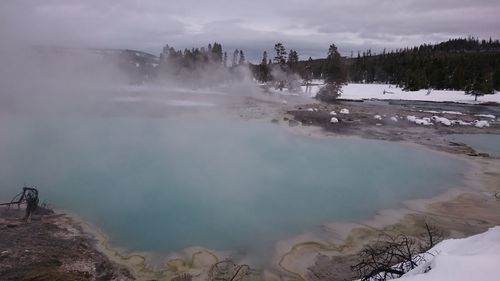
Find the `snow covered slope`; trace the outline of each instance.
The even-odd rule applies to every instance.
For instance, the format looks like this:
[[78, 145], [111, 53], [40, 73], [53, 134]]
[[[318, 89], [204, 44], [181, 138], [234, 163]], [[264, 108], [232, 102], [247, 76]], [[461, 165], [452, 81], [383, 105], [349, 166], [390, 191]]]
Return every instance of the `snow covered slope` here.
[[[343, 92], [340, 99], [351, 99], [355, 100], [364, 99], [374, 99], [413, 100], [426, 101], [445, 102], [476, 103], [474, 100], [474, 96], [465, 95], [464, 91], [440, 90], [431, 90], [430, 92], [426, 90], [412, 91], [405, 92], [400, 88], [393, 85], [383, 84], [348, 84], [342, 88]], [[478, 98], [478, 103], [485, 102], [495, 102], [500, 103], [500, 93], [496, 93], [491, 95], [482, 96]]]
[[[495, 94], [483, 96], [479, 97], [477, 102], [474, 101], [474, 96], [465, 95], [464, 91], [440, 90], [432, 90], [429, 92], [428, 90], [410, 91], [404, 91], [394, 85], [382, 84], [349, 84], [342, 88], [343, 92], [340, 99], [358, 100], [365, 99], [375, 99], [386, 100], [390, 99], [395, 100], [414, 100], [423, 101], [446, 102], [471, 103], [496, 102], [500, 104], [500, 93], [496, 92]], [[306, 93], [306, 87], [302, 85], [302, 90], [306, 96], [314, 97], [324, 84], [317, 81], [315, 82]]]
[[[471, 281], [500, 281], [500, 225], [488, 230], [487, 232], [477, 235], [462, 239], [451, 239], [443, 241], [430, 250], [429, 253], [436, 253], [435, 257], [428, 262], [409, 272], [401, 278], [396, 280], [409, 281]], [[428, 273], [423, 273], [428, 269]]]

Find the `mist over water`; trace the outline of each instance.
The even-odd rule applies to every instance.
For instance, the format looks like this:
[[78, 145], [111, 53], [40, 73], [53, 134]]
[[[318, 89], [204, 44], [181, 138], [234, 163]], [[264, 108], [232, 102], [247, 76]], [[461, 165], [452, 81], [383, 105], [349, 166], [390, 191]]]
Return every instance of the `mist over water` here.
[[141, 87], [128, 85], [126, 75], [100, 57], [83, 55], [55, 56], [10, 49], [0, 55], [8, 63], [0, 66], [0, 198], [10, 199], [24, 184], [35, 185], [40, 189], [42, 201], [77, 214], [102, 228], [111, 238], [112, 244], [131, 250], [167, 253], [196, 245], [218, 250], [232, 250], [242, 254], [269, 254], [275, 241], [308, 231], [317, 231], [322, 223], [336, 221], [355, 221], [371, 217], [377, 210], [398, 206], [402, 200], [432, 196], [460, 183], [465, 164], [450, 158], [408, 145], [356, 139], [318, 139], [296, 136], [277, 126], [261, 121], [245, 121], [224, 116], [224, 109], [242, 101], [241, 97], [261, 97], [256, 86], [247, 77], [224, 85], [185, 85], [181, 81], [160, 83]]
[[133, 250], [167, 253], [196, 245], [218, 250], [233, 250], [242, 254], [269, 253], [274, 242], [307, 231], [317, 231], [322, 223], [336, 221], [355, 221], [371, 217], [378, 209], [398, 207], [401, 200], [433, 196], [459, 183], [466, 164], [450, 158], [408, 145], [356, 139], [317, 139], [293, 135], [278, 126], [259, 121], [245, 121], [209, 114], [166, 118], [78, 116], [62, 118], [55, 117], [36, 119], [20, 116], [11, 116], [9, 121], [0, 124], [0, 173], [1, 197], [15, 193], [23, 183], [37, 185], [44, 200], [59, 208], [68, 209], [102, 228], [111, 238], [112, 244]]

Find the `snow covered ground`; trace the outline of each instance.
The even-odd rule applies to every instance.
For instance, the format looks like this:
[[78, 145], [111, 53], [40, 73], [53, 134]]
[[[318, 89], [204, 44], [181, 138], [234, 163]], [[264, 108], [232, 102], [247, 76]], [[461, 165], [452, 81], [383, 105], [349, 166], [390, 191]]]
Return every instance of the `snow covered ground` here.
[[[424, 101], [447, 102], [476, 103], [473, 96], [465, 95], [464, 91], [440, 90], [432, 90], [429, 92], [428, 90], [410, 91], [406, 92], [399, 88], [393, 85], [383, 84], [349, 84], [343, 88], [343, 92], [340, 99], [351, 99], [355, 100], [364, 99], [374, 99], [415, 100]], [[495, 102], [500, 103], [500, 93], [494, 93], [496, 94], [483, 96], [478, 98], [478, 102]]]
[[[385, 100], [389, 99], [396, 100], [432, 101], [439, 102], [477, 103], [488, 102], [495, 102], [500, 103], [500, 93], [496, 92], [495, 94], [483, 96], [479, 97], [477, 102], [474, 101], [474, 96], [465, 95], [464, 91], [440, 90], [432, 90], [429, 92], [428, 90], [410, 91], [404, 91], [397, 86], [385, 84], [348, 84], [342, 88], [343, 93], [339, 99], [349, 99], [353, 100], [370, 99], [376, 99]], [[302, 89], [306, 96], [314, 97], [318, 92], [322, 85], [319, 81], [315, 81], [309, 92], [306, 92], [306, 87], [302, 85]]]
[[444, 281], [448, 280], [453, 281], [500, 281], [500, 225], [488, 230], [487, 232], [477, 235], [462, 239], [451, 239], [443, 241], [428, 252], [436, 256], [427, 259], [428, 261], [406, 274], [401, 278], [396, 280], [409, 281]]

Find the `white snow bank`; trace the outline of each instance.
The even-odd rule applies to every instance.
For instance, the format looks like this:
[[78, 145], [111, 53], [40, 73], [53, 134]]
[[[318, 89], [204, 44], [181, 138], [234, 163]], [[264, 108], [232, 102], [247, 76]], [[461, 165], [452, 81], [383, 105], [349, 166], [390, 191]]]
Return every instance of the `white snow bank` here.
[[444, 114], [461, 115], [465, 115], [461, 112], [453, 111], [441, 111], [429, 110], [425, 111], [427, 110], [420, 110], [420, 112], [436, 114]]
[[300, 91], [291, 91], [287, 88], [286, 87], [281, 90], [277, 89], [273, 87], [270, 87], [266, 90], [271, 94], [283, 96], [298, 96], [302, 95], [302, 92]]
[[411, 122], [416, 122], [414, 121], [418, 118], [416, 116], [410, 115], [406, 117], [407, 120]]
[[304, 95], [312, 98], [316, 97], [316, 96], [323, 85], [323, 82], [319, 83], [321, 84], [313, 84], [310, 86], [301, 86], [302, 91]]
[[330, 121], [330, 123], [338, 123], [339, 121], [336, 117], [332, 117]]
[[476, 114], [478, 115], [474, 115], [478, 117], [483, 117], [493, 119], [497, 118], [496, 117], [496, 116], [489, 114]]
[[497, 91], [494, 95], [487, 95], [479, 97], [477, 102], [473, 100], [475, 96], [465, 95], [464, 91], [440, 90], [432, 90], [429, 95], [426, 89], [415, 91], [404, 91], [400, 88], [394, 85], [382, 84], [348, 84], [342, 88], [342, 93], [339, 99], [350, 99], [354, 100], [369, 99], [376, 99], [415, 100], [424, 101], [447, 102], [472, 103], [493, 102], [500, 103], [500, 95]]
[[348, 114], [351, 112], [347, 109], [344, 108], [340, 110], [340, 113], [343, 114]]
[[[477, 235], [462, 239], [451, 239], [443, 241], [428, 252], [437, 254], [434, 258], [406, 274], [398, 280], [407, 281], [440, 281], [444, 280], [463, 281], [496, 281], [500, 280], [500, 225], [488, 230], [487, 232]], [[430, 267], [430, 271], [426, 273], [423, 272]]]
[[430, 118], [425, 117], [421, 119], [411, 115], [412, 116], [407, 116], [406, 119], [411, 122], [415, 123], [419, 125], [433, 125]]
[[421, 119], [416, 119], [415, 122], [416, 124], [423, 125], [433, 125], [433, 123], [432, 123], [430, 118], [425, 117]]
[[393, 122], [398, 122], [398, 118], [394, 116], [389, 118], [391, 119], [389, 120], [395, 121]]
[[440, 123], [446, 126], [451, 126], [452, 124], [452, 123], [449, 119], [442, 117], [437, 116], [434, 116], [430, 118], [437, 123]]
[[488, 127], [490, 126], [489, 122], [485, 120], [476, 120], [475, 123], [475, 127], [481, 128]]
[[442, 111], [441, 113], [446, 114], [461, 115], [465, 115], [461, 112], [453, 111]]
[[[450, 120], [446, 118], [438, 116], [433, 116], [430, 118], [426, 117], [420, 118], [415, 117], [417, 116], [410, 115], [406, 117], [408, 121], [419, 125], [423, 125], [428, 126], [426, 125], [441, 124], [447, 126], [457, 125], [466, 126], [474, 125], [475, 127], [480, 128], [490, 127], [490, 122], [485, 120], [476, 120], [473, 122], [468, 122], [461, 120]], [[391, 120], [396, 121], [397, 121], [397, 118], [391, 116]]]
[[332, 111], [331, 110], [330, 115], [334, 116], [338, 114], [334, 111]]
[[375, 114], [374, 119], [378, 120], [382, 120], [382, 116], [378, 115], [376, 115]]

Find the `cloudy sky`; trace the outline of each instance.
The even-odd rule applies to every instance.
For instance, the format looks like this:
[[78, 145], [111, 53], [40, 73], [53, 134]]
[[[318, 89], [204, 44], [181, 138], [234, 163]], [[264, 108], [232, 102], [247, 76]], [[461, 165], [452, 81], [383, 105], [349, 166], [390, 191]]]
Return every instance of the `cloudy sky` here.
[[280, 41], [288, 48], [296, 49], [302, 57], [320, 57], [324, 55], [330, 43], [335, 43], [345, 55], [369, 48], [376, 50], [387, 49], [441, 41], [456, 36], [473, 36], [483, 38], [500, 38], [500, 0], [243, 0], [214, 0], [210, 1], [188, 0], [20, 0], [0, 0], [0, 38], [31, 44], [123, 48], [137, 49], [157, 54], [165, 44], [180, 48], [205, 45], [209, 42], [218, 41], [229, 51], [238, 48], [244, 49], [250, 57], [257, 57], [265, 50], [272, 50], [275, 42]]

